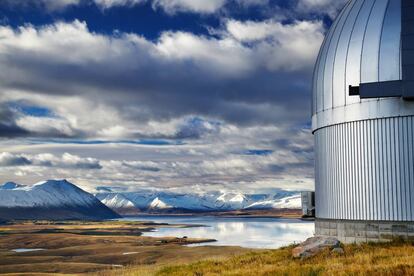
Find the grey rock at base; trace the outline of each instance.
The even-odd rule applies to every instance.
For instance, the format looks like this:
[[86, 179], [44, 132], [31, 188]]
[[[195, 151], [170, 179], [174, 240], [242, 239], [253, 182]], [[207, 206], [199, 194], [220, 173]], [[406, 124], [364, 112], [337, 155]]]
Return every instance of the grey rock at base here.
[[343, 251], [345, 250], [340, 247], [336, 247], [332, 249], [331, 253], [334, 253], [339, 255], [343, 255], [345, 252]]
[[340, 242], [338, 239], [331, 237], [325, 237], [315, 236], [317, 237], [312, 237], [307, 239], [307, 240], [300, 244], [292, 250], [292, 254], [294, 258], [305, 258], [313, 256], [317, 254], [326, 248], [331, 248], [333, 249], [340, 248]]

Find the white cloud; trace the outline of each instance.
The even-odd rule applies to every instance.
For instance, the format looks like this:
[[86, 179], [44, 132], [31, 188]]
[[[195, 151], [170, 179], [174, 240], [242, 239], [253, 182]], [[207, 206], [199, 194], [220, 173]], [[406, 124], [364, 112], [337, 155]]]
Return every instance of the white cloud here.
[[344, 7], [345, 3], [349, 0], [299, 0], [297, 7], [298, 11], [305, 13], [309, 13], [312, 12], [320, 14], [328, 14], [331, 18], [335, 18], [338, 13], [339, 10]]
[[144, 3], [148, 0], [93, 0], [97, 5], [105, 9], [106, 9], [118, 6], [132, 6]]
[[234, 20], [229, 20], [226, 25], [227, 33], [241, 43], [248, 42], [254, 44], [257, 51], [256, 56], [262, 56], [263, 62], [270, 68], [274, 70], [297, 70], [304, 66], [312, 65], [315, 55], [319, 48], [323, 39], [323, 35], [324, 29], [321, 21], [297, 21], [291, 24], [282, 24], [281, 22], [269, 21], [264, 21], [260, 22], [250, 21], [243, 22]]
[[13, 166], [22, 166], [27, 165], [31, 163], [31, 161], [22, 155], [14, 155], [10, 153], [6, 152], [1, 152], [0, 155], [0, 166], [6, 166], [4, 167]]
[[72, 129], [67, 120], [60, 118], [32, 117], [34, 116], [24, 116], [16, 119], [16, 125], [21, 128], [31, 132], [35, 134], [46, 134], [50, 136], [74, 136], [76, 132]]
[[[180, 146], [135, 145], [114, 143], [102, 145], [53, 144], [29, 143], [21, 140], [1, 141], [0, 146], [9, 152], [0, 155], [0, 180], [11, 180], [11, 165], [17, 182], [30, 183], [49, 178], [67, 178], [80, 185], [91, 188], [104, 185], [118, 185], [132, 189], [140, 187], [172, 188], [235, 189], [246, 190], [279, 187], [312, 187], [312, 142], [309, 131], [293, 131], [292, 126], [308, 117], [307, 79], [325, 30], [321, 21], [293, 21], [289, 24], [274, 20], [256, 21], [227, 20], [209, 35], [198, 35], [188, 32], [172, 31], [163, 33], [152, 41], [133, 33], [100, 34], [90, 31], [85, 22], [58, 23], [37, 27], [28, 25], [15, 29], [9, 26], [0, 27], [0, 66], [8, 69], [0, 74], [0, 111], [10, 103], [24, 101], [50, 110], [54, 117], [38, 117], [16, 112], [12, 116], [6, 112], [1, 113], [0, 131], [4, 118], [9, 118], [10, 124], [27, 131], [27, 136], [71, 136], [82, 139], [158, 139], [185, 140]], [[249, 149], [272, 149], [273, 153], [263, 156], [244, 154]]]
[[154, 8], [161, 8], [168, 13], [173, 14], [179, 12], [184, 12], [205, 13], [213, 13], [217, 11], [223, 7], [227, 0], [153, 0], [152, 4]]
[[[62, 169], [60, 168], [69, 169], [101, 169], [102, 167], [98, 159], [87, 157], [86, 158], [66, 153], [64, 153], [60, 156], [56, 156], [52, 154], [48, 153], [34, 154], [14, 154], [7, 152], [2, 152], [0, 155], [0, 167], [18, 166], [22, 166], [39, 167], [45, 169], [55, 168]], [[39, 172], [39, 168], [30, 168], [25, 170], [27, 171], [34, 170]]]
[[[25, 163], [14, 161], [13, 170], [22, 174], [11, 177], [9, 167], [0, 166], [0, 181], [13, 180], [24, 183], [31, 183], [49, 178], [66, 178], [92, 191], [97, 186], [109, 185], [122, 187], [127, 190], [135, 190], [141, 188], [172, 189], [191, 189], [196, 186], [200, 187], [204, 190], [234, 190], [253, 192], [263, 189], [280, 188], [311, 189], [313, 182], [312, 143], [310, 130], [300, 130], [292, 131], [288, 128], [269, 126], [270, 127], [258, 126], [245, 128], [232, 125], [225, 125], [220, 133], [178, 146], [154, 146], [111, 144], [100, 145], [64, 144], [35, 144], [29, 143], [25, 146], [14, 142], [16, 146], [7, 146], [9, 153], [2, 158], [0, 154], [0, 165], [4, 159], [13, 160], [24, 158]], [[274, 151], [264, 155], [246, 154], [247, 149], [271, 149]]]
[[40, 5], [40, 6], [45, 8], [49, 11], [58, 11], [66, 8], [70, 6], [77, 5], [82, 2], [80, 1], [82, 0], [39, 0], [35, 1], [29, 0], [3, 0], [3, 4], [11, 5], [18, 6], [16, 5], [30, 7], [28, 6], [32, 4], [35, 5]]
[[236, 4], [239, 6], [246, 8], [252, 6], [263, 6], [268, 4], [269, 0], [4, 0], [4, 4], [18, 6], [30, 7], [30, 5], [38, 5], [52, 12], [59, 11], [71, 6], [87, 3], [94, 3], [100, 8], [104, 10], [117, 7], [130, 7], [147, 3], [150, 3], [154, 9], [161, 9], [165, 12], [172, 15], [174, 14], [187, 12], [188, 13], [211, 14], [215, 13], [223, 9], [228, 4]]
[[[69, 136], [84, 135], [94, 138], [132, 137], [142, 135], [174, 136], [183, 121], [194, 115], [210, 116], [222, 120], [236, 120], [235, 114], [239, 114], [243, 120], [260, 120], [277, 122], [279, 114], [285, 113], [287, 107], [282, 101], [287, 97], [281, 92], [267, 93], [263, 99], [260, 93], [251, 94], [247, 86], [234, 87], [258, 73], [272, 75], [287, 74], [281, 81], [274, 78], [276, 89], [281, 89], [283, 81], [293, 90], [289, 78], [297, 77], [312, 67], [316, 53], [323, 38], [322, 22], [316, 21], [301, 21], [285, 24], [274, 21], [253, 22], [229, 20], [214, 36], [203, 36], [185, 32], [164, 32], [154, 42], [135, 34], [119, 33], [112, 35], [106, 35], [90, 32], [85, 22], [58, 23], [37, 28], [29, 25], [15, 29], [6, 26], [0, 27], [0, 63], [9, 69], [0, 76], [1, 102], [28, 101], [39, 106], [48, 107], [56, 117], [34, 117], [21, 114], [15, 118], [14, 124], [23, 129], [38, 134]], [[222, 89], [213, 86], [231, 81], [233, 89], [237, 90], [237, 97], [230, 101], [232, 93], [226, 84]], [[270, 97], [281, 97], [281, 101], [269, 100]], [[210, 97], [211, 89], [217, 91], [214, 97]], [[245, 95], [249, 102], [239, 102]], [[205, 108], [210, 102], [211, 108]]]

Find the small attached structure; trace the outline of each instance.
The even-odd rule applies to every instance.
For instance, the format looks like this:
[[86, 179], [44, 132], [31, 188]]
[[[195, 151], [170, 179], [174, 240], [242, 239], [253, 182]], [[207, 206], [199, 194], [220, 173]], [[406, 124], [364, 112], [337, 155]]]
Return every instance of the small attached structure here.
[[314, 217], [315, 215], [315, 192], [310, 191], [306, 191], [301, 193], [302, 211], [303, 217]]

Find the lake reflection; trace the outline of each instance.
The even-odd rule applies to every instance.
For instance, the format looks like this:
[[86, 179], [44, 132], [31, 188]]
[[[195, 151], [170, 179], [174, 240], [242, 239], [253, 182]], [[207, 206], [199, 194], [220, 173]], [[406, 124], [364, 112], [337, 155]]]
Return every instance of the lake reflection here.
[[[184, 228], [163, 228], [159, 229], [155, 232], [150, 232], [144, 233], [145, 236], [160, 237], [168, 237], [166, 236], [181, 237], [186, 236], [190, 238], [207, 238], [216, 239], [217, 242], [205, 244], [211, 245], [239, 246], [251, 248], [277, 248], [295, 243], [301, 242], [314, 234], [314, 223], [293, 219], [259, 218], [229, 218], [205, 216], [186, 216], [182, 217], [172, 216], [139, 216], [141, 217], [129, 218], [127, 220], [148, 221], [153, 221], [159, 223], [182, 224], [201, 224], [208, 227]], [[191, 245], [194, 246], [199, 246], [204, 244]]]

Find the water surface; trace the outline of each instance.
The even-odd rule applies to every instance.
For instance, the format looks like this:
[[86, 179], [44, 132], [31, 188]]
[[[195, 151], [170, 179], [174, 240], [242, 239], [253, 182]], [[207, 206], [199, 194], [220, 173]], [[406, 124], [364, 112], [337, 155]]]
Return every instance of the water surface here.
[[127, 218], [127, 220], [146, 221], [152, 221], [158, 223], [181, 224], [193, 224], [204, 225], [207, 227], [175, 228], [162, 228], [158, 229], [154, 232], [145, 232], [143, 236], [162, 237], [179, 237], [216, 239], [217, 242], [202, 244], [196, 244], [191, 246], [209, 245], [224, 246], [238, 246], [250, 248], [269, 248], [267, 249], [277, 248], [295, 243], [301, 242], [314, 234], [314, 223], [297, 219], [259, 218], [229, 218], [209, 216], [140, 216], [132, 218]]
[[11, 251], [18, 253], [30, 252], [39, 251], [45, 250], [46, 249], [38, 248], [18, 248], [16, 249], [12, 249]]

